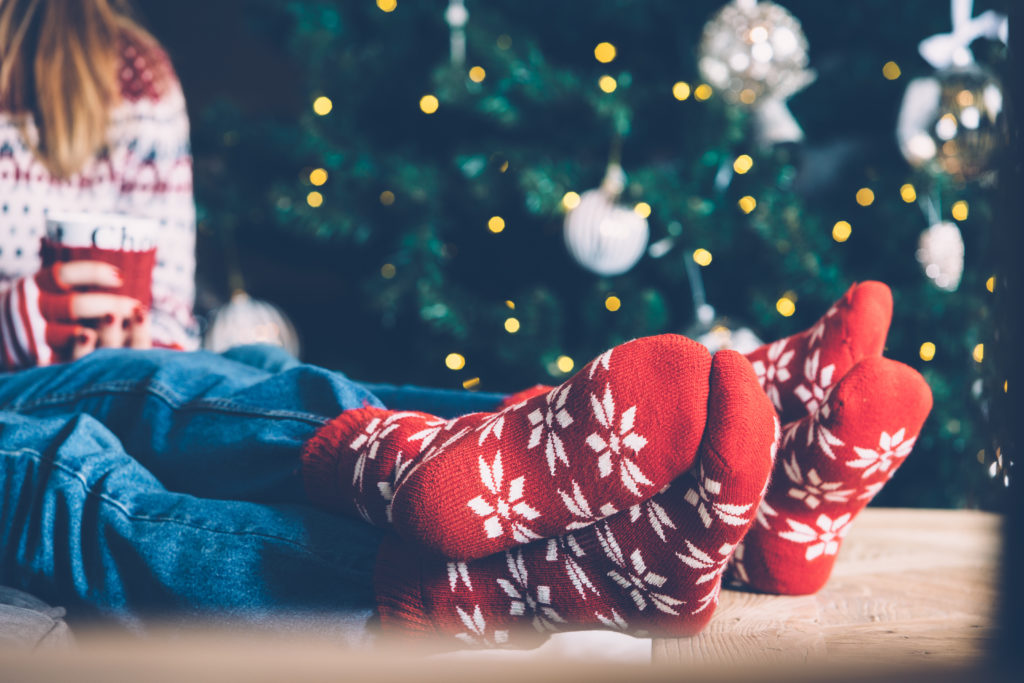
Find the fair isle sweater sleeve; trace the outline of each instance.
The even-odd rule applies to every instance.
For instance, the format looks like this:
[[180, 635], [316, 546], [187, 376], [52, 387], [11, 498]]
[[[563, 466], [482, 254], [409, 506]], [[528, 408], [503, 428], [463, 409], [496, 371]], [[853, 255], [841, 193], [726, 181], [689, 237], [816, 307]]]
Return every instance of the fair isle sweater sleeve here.
[[126, 39], [122, 49], [121, 83], [122, 103], [114, 113], [111, 128], [111, 162], [118, 173], [120, 185], [115, 211], [158, 220], [157, 263], [153, 277], [152, 334], [155, 345], [190, 350], [197, 348], [199, 342], [198, 327], [193, 316], [195, 267], [196, 216], [193, 196], [192, 161], [189, 137], [189, 121], [182, 89], [166, 54], [158, 47]]

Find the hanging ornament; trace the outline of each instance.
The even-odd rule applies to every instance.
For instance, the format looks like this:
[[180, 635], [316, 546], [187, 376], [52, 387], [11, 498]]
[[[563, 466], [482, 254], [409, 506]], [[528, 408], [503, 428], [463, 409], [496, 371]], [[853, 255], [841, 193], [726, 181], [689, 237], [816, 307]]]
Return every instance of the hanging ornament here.
[[732, 103], [751, 107], [755, 116], [759, 139], [763, 145], [803, 140], [803, 132], [785, 104], [788, 98], [815, 80], [815, 73], [808, 68], [807, 41], [799, 21], [784, 8], [770, 1], [734, 0], [719, 11], [705, 26], [699, 49], [699, 67], [703, 77]]
[[1001, 147], [1006, 135], [1002, 85], [994, 75], [976, 64], [968, 45], [979, 37], [1005, 41], [1007, 18], [991, 10], [972, 19], [972, 0], [952, 0], [953, 32], [929, 37], [920, 43], [919, 52], [937, 71], [931, 76], [915, 79], [908, 83], [899, 112], [896, 133], [901, 152], [910, 164], [936, 174], [946, 174], [960, 181], [975, 179], [991, 168], [995, 153]]
[[630, 208], [616, 203], [625, 188], [626, 177], [620, 165], [613, 161], [609, 165], [600, 187], [583, 193], [577, 206], [567, 213], [564, 223], [564, 239], [569, 252], [580, 265], [601, 276], [615, 276], [629, 271], [641, 258], [648, 243], [649, 229], [647, 220]]
[[282, 347], [292, 355], [298, 357], [300, 349], [298, 337], [293, 325], [278, 308], [267, 302], [253, 299], [243, 290], [236, 290], [228, 303], [214, 310], [211, 314], [211, 322], [204, 338], [203, 348], [215, 352], [221, 352], [233, 347], [248, 344], [263, 343]]
[[955, 291], [959, 286], [964, 268], [965, 248], [961, 233], [957, 225], [951, 222], [940, 222], [932, 225], [921, 233], [916, 258], [923, 268], [925, 273], [937, 287], [946, 291]]
[[450, 59], [453, 66], [460, 67], [465, 64], [466, 54], [466, 43], [465, 28], [469, 18], [469, 13], [464, 4], [464, 0], [450, 0], [444, 16], [450, 30]]
[[695, 313], [695, 321], [683, 334], [688, 337], [697, 341], [706, 347], [712, 354], [722, 349], [731, 349], [746, 354], [763, 345], [759, 337], [749, 328], [727, 318], [717, 316], [714, 307], [707, 303], [703, 282], [699, 268], [691, 259], [685, 259], [684, 263], [691, 290]]

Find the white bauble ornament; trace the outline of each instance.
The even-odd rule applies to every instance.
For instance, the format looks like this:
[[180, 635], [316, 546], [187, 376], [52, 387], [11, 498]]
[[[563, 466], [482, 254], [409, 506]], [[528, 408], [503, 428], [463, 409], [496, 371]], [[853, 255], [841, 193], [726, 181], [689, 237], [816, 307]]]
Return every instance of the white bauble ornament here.
[[221, 352], [233, 347], [247, 344], [264, 343], [282, 347], [297, 358], [300, 350], [298, 336], [291, 322], [278, 308], [267, 302], [250, 298], [246, 292], [239, 290], [234, 293], [228, 303], [215, 309], [211, 314], [211, 322], [205, 336], [203, 345], [205, 349], [216, 352]]
[[784, 8], [770, 1], [736, 0], [724, 6], [705, 26], [699, 49], [699, 67], [703, 77], [732, 103], [752, 106], [757, 117], [760, 139], [768, 143], [802, 140], [802, 130], [785, 106], [785, 100], [814, 81], [815, 73], [808, 69], [807, 41], [799, 21]]
[[601, 187], [581, 193], [579, 204], [567, 213], [564, 223], [564, 238], [568, 251], [580, 265], [601, 276], [613, 276], [628, 272], [643, 256], [649, 237], [648, 221], [631, 208], [615, 203], [625, 184], [625, 177], [620, 165], [612, 163], [609, 167]]
[[994, 156], [1005, 140], [1006, 134], [1002, 87], [998, 79], [991, 73], [974, 64], [937, 71], [933, 76], [913, 80], [908, 84], [900, 109], [896, 132], [901, 151], [908, 162], [936, 174], [947, 174], [959, 180], [971, 180], [992, 167]]
[[959, 286], [964, 268], [965, 247], [960, 230], [953, 222], [941, 222], [931, 226], [923, 231], [919, 239], [919, 247], [916, 253], [916, 257], [927, 275], [937, 287], [946, 291], [955, 291]]

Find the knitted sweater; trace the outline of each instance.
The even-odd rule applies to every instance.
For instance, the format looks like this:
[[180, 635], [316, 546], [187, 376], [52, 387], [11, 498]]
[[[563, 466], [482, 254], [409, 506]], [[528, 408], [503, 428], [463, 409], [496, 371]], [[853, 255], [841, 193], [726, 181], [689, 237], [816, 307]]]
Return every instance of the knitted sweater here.
[[[34, 155], [22, 136], [18, 118], [0, 107], [0, 340], [6, 352], [0, 355], [0, 366], [8, 369], [41, 361], [9, 353], [12, 340], [27, 338], [25, 320], [39, 311], [32, 311], [32, 296], [38, 296], [30, 277], [40, 269], [40, 240], [45, 231], [45, 216], [49, 211], [114, 212], [155, 219], [160, 223], [152, 288], [151, 333], [155, 345], [193, 349], [198, 345], [198, 329], [193, 315], [195, 259], [195, 210], [192, 192], [192, 167], [187, 112], [181, 86], [165, 52], [127, 36], [121, 40], [119, 74], [121, 100], [111, 113], [107, 149], [67, 180], [56, 179]], [[38, 134], [31, 120], [26, 125], [26, 134], [35, 142]]]

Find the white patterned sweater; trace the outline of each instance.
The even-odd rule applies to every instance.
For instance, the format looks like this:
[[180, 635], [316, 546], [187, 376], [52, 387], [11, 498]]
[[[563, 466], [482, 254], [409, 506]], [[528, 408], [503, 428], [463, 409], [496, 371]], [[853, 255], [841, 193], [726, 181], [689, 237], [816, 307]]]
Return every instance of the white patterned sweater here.
[[[11, 353], [11, 337], [22, 336], [22, 343], [31, 344], [16, 312], [26, 308], [16, 299], [39, 295], [33, 286], [26, 296], [24, 283], [40, 268], [40, 240], [45, 230], [45, 215], [50, 211], [115, 212], [159, 220], [157, 263], [153, 274], [151, 328], [154, 345], [191, 349], [198, 347], [197, 325], [193, 316], [195, 261], [195, 209], [192, 190], [192, 163], [187, 112], [181, 86], [166, 54], [159, 48], [126, 37], [121, 40], [119, 74], [122, 101], [112, 110], [107, 149], [66, 181], [54, 178], [26, 145], [16, 118], [0, 107], [0, 336], [5, 352], [0, 355], [0, 366], [8, 369], [35, 363], [27, 353]], [[25, 129], [34, 142], [37, 131], [30, 120]]]

